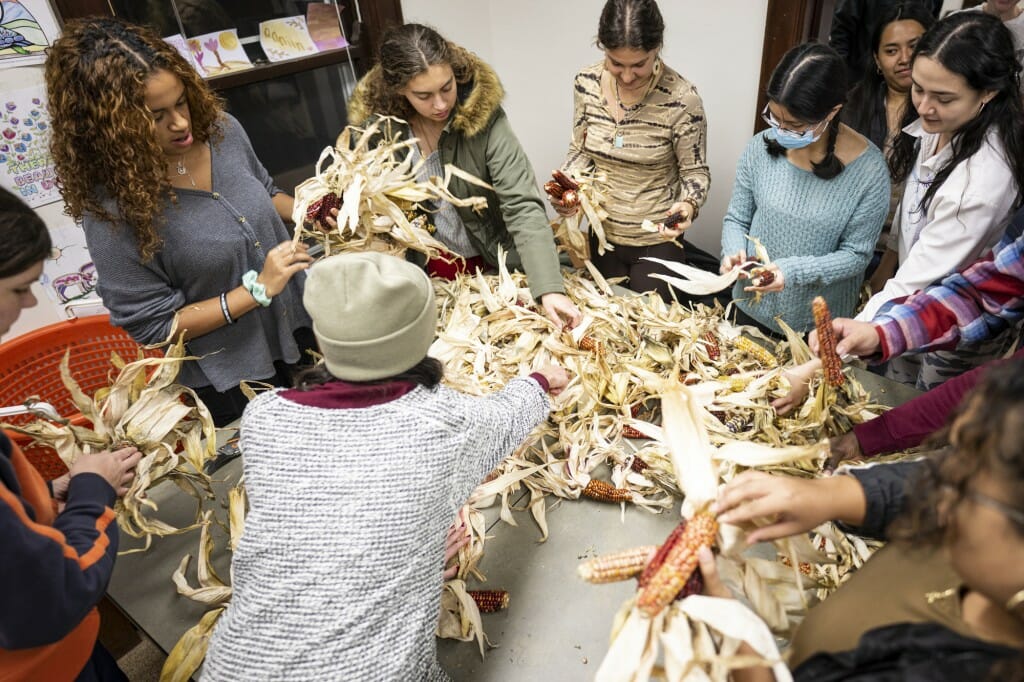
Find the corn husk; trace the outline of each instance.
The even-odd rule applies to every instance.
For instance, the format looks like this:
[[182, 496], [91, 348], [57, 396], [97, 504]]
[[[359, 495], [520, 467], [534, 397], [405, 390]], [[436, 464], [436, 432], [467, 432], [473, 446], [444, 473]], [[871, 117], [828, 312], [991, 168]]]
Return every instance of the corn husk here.
[[[209, 478], [203, 471], [204, 464], [214, 457], [214, 425], [209, 412], [191, 389], [173, 383], [182, 362], [193, 359], [185, 355], [183, 341], [167, 345], [164, 357], [139, 359], [127, 363], [115, 356], [112, 360], [114, 370], [119, 369], [110, 386], [88, 396], [80, 388], [69, 370], [70, 348], [61, 362], [62, 379], [79, 411], [93, 423], [91, 428], [56, 424], [43, 420], [11, 428], [53, 448], [69, 467], [83, 454], [133, 445], [142, 453], [132, 485], [116, 506], [119, 528], [131, 536], [146, 539], [142, 550], [148, 548], [152, 537], [186, 532], [198, 525], [203, 501], [213, 499]], [[182, 528], [173, 527], [154, 516], [158, 506], [146, 494], [149, 489], [166, 480], [172, 481], [197, 500], [196, 523]]]
[[[425, 181], [416, 180], [425, 162], [422, 157], [414, 163], [411, 150], [417, 142], [416, 138], [400, 139], [401, 120], [383, 116], [364, 129], [348, 126], [340, 134], [335, 145], [324, 149], [316, 165], [316, 175], [296, 186], [293, 217], [296, 227], [295, 239], [306, 238], [317, 240], [324, 245], [326, 255], [346, 251], [377, 250], [399, 255], [411, 249], [434, 259], [447, 250], [428, 230], [430, 203], [439, 200], [478, 211], [486, 207], [486, 199], [482, 197], [458, 198], [447, 189], [453, 177], [490, 190], [490, 185], [449, 164], [442, 178], [432, 177]], [[341, 198], [336, 228], [328, 231], [303, 229], [308, 208], [330, 193]]]

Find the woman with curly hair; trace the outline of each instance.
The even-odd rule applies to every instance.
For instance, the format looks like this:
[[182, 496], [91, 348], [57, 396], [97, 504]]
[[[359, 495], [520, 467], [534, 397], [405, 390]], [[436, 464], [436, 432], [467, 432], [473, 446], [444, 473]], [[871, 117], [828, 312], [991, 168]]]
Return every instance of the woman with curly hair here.
[[[432, 217], [438, 238], [458, 259], [456, 271], [497, 265], [499, 247], [508, 253], [507, 266], [525, 270], [533, 296], [539, 301], [546, 315], [556, 324], [574, 326], [582, 319], [578, 308], [566, 297], [553, 237], [531, 166], [500, 104], [505, 93], [495, 72], [474, 54], [450, 42], [426, 25], [408, 24], [393, 29], [382, 38], [378, 62], [358, 84], [347, 109], [350, 123], [359, 127], [380, 116], [392, 116], [405, 120], [403, 133], [419, 141], [412, 153], [425, 160], [423, 174], [441, 176], [445, 165], [451, 164], [487, 182], [494, 189], [484, 189], [454, 176], [448, 189], [457, 197], [484, 196], [488, 207], [479, 213], [441, 201]], [[436, 259], [427, 264], [429, 273], [440, 276], [453, 276], [453, 270]]]
[[45, 69], [53, 133], [51, 149], [68, 215], [81, 222], [99, 278], [98, 290], [114, 324], [124, 327], [139, 344], [159, 343], [174, 333], [183, 333], [190, 353], [199, 359], [184, 363], [178, 381], [196, 390], [220, 426], [238, 417], [247, 402], [237, 385], [244, 379], [286, 384], [288, 368], [299, 361], [305, 348], [316, 347], [301, 302], [303, 272], [312, 260], [303, 245], [293, 247], [282, 219], [291, 216], [293, 200], [274, 185], [237, 120], [224, 112], [220, 101], [190, 65], [153, 31], [112, 18], [92, 18], [69, 24], [48, 52]]
[[[1020, 448], [1024, 425], [1024, 360], [1013, 360], [988, 373], [964, 402], [944, 435], [950, 446], [933, 457], [850, 469], [833, 476], [811, 480], [752, 471], [741, 474], [724, 487], [716, 504], [720, 522], [754, 527], [746, 537], [750, 543], [807, 532], [832, 519], [845, 524], [855, 534], [891, 540], [833, 594], [810, 611], [792, 639], [788, 658], [796, 680], [948, 680], [1024, 680], [1024, 449]], [[714, 559], [705, 556], [700, 562], [711, 595], [732, 597], [716, 577]], [[736, 680], [772, 680], [771, 673], [764, 668], [743, 671]]]

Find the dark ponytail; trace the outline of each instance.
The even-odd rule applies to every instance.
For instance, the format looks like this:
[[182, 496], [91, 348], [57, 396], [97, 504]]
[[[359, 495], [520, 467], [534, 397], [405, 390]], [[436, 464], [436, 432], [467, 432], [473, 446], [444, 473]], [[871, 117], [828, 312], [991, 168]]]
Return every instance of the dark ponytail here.
[[840, 124], [838, 114], [829, 124], [826, 155], [821, 162], [812, 162], [812, 166], [814, 174], [823, 179], [831, 179], [837, 176], [843, 171], [845, 167], [835, 154], [835, 150]]
[[[804, 43], [793, 48], [785, 54], [773, 72], [765, 92], [769, 100], [783, 106], [796, 117], [809, 123], [823, 121], [837, 105], [845, 104], [847, 84], [846, 67], [841, 57], [830, 47], [817, 43]], [[837, 176], [846, 168], [834, 153], [840, 122], [837, 114], [829, 124], [827, 154], [821, 162], [813, 164], [813, 171], [816, 176], [827, 180]], [[773, 140], [765, 136], [767, 151], [772, 157], [785, 156], [787, 150]]]
[[[1024, 189], [1024, 107], [1021, 100], [1020, 80], [1021, 66], [1016, 59], [1012, 34], [998, 18], [981, 12], [961, 12], [942, 19], [923, 35], [915, 48], [913, 60], [926, 55], [949, 71], [962, 77], [977, 92], [992, 91], [997, 93], [976, 116], [955, 132], [950, 142], [952, 154], [927, 187], [918, 209], [926, 212], [933, 197], [957, 166], [971, 157], [980, 149], [990, 129], [995, 129], [1000, 137], [1015, 180], [1016, 206], [1020, 206]], [[913, 167], [918, 153], [917, 138], [902, 134], [895, 142], [889, 161], [890, 173], [895, 182], [904, 182]], [[908, 126], [918, 118], [916, 109], [908, 105], [900, 127]]]

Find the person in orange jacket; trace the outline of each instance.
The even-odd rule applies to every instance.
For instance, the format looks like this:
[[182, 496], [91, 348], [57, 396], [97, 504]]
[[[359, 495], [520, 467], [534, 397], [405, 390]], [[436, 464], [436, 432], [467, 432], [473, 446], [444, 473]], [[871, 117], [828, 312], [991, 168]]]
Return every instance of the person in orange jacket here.
[[[51, 489], [15, 444], [0, 432], [0, 545], [3, 549], [0, 573], [0, 678], [6, 680], [126, 680], [110, 654], [98, 643], [99, 615], [96, 608], [111, 577], [118, 546], [118, 532], [113, 507], [117, 498], [127, 492], [141, 454], [134, 447], [83, 455], [76, 460], [67, 475], [53, 481]], [[37, 304], [30, 285], [39, 279], [52, 245], [44, 222], [14, 195], [0, 188], [0, 292], [0, 336], [5, 335], [24, 309]]]

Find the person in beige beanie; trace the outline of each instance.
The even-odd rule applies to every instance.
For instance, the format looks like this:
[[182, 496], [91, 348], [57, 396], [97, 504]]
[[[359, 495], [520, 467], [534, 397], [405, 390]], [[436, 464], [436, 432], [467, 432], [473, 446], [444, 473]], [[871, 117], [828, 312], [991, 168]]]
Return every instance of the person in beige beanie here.
[[241, 444], [250, 509], [242, 538], [232, 557], [234, 599], [213, 633], [204, 667], [204, 680], [253, 679], [323, 679], [344, 674], [347, 679], [448, 680], [436, 659], [435, 629], [439, 613], [446, 530], [475, 487], [549, 415], [549, 395], [559, 394], [569, 381], [565, 370], [551, 365], [509, 382], [502, 390], [484, 397], [466, 395], [441, 385], [442, 363], [427, 355], [438, 322], [432, 287], [425, 273], [415, 265], [387, 254], [368, 252], [329, 256], [310, 268], [303, 299], [325, 362], [300, 376], [298, 388], [267, 391], [248, 404], [241, 422]]

